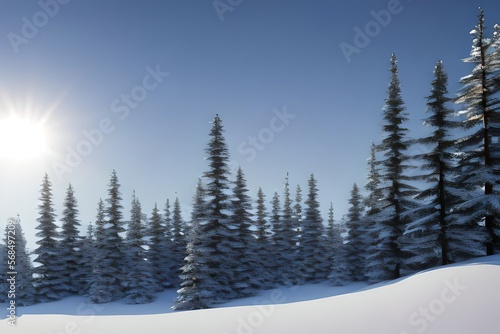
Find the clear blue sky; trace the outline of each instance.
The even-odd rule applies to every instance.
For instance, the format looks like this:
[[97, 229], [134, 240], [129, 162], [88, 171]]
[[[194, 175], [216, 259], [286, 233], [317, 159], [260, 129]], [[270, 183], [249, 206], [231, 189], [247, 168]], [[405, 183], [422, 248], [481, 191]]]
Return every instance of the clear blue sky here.
[[[111, 170], [117, 169], [127, 218], [133, 189], [141, 200], [145, 214], [149, 214], [156, 201], [162, 209], [167, 198], [173, 199], [178, 195], [185, 209], [184, 218], [189, 218], [189, 207], [198, 177], [208, 168], [204, 158], [211, 118], [217, 113], [222, 117], [232, 161], [243, 168], [253, 197], [261, 185], [269, 200], [274, 190], [282, 192], [284, 175], [289, 171], [292, 187], [300, 183], [306, 192], [309, 173], [314, 173], [318, 181], [321, 210], [326, 218], [328, 202], [333, 201], [337, 220], [345, 213], [350, 190], [354, 182], [364, 188], [371, 140], [379, 141], [381, 137], [382, 110], [389, 80], [389, 58], [394, 51], [399, 60], [403, 97], [412, 119], [408, 125], [415, 138], [425, 132], [421, 125], [435, 61], [442, 59], [449, 74], [451, 94], [457, 92], [459, 78], [470, 73], [471, 66], [460, 61], [470, 53], [471, 39], [469, 32], [477, 22], [478, 6], [484, 7], [488, 28], [500, 21], [500, 3], [496, 0], [471, 1], [391, 0], [362, 1], [332, 0], [220, 0], [232, 9], [217, 13], [212, 1], [193, 0], [161, 1], [65, 1], [56, 8], [53, 1], [42, 0], [46, 12], [38, 2], [2, 0], [0, 4], [0, 92], [0, 119], [14, 112], [43, 122], [50, 151], [39, 158], [28, 160], [5, 159], [0, 162], [0, 209], [2, 222], [19, 212], [30, 244], [33, 248], [40, 183], [46, 171], [53, 184], [54, 202], [59, 219], [68, 182], [74, 185], [84, 225], [94, 220], [98, 198], [105, 198]], [[69, 148], [87, 153], [81, 160], [59, 174], [53, 166], [65, 166]], [[100, 127], [108, 133], [94, 137], [95, 143], [85, 147], [85, 132]], [[359, 46], [348, 62], [340, 47], [342, 42], [355, 46]], [[356, 40], [356, 27], [371, 34], [370, 40]], [[378, 24], [373, 14], [389, 8], [393, 12], [390, 18], [382, 15]], [[277, 111], [282, 114], [286, 111], [290, 116], [285, 122], [275, 119]], [[260, 138], [256, 144], [261, 150], [253, 149], [249, 136]]]

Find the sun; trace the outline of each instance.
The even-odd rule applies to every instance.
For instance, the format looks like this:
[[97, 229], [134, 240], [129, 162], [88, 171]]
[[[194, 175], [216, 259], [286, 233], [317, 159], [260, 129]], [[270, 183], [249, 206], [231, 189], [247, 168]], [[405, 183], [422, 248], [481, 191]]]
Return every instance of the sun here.
[[34, 122], [29, 119], [24, 119], [13, 116], [7, 119], [0, 119], [0, 159], [7, 158], [15, 158], [20, 159], [40, 157], [46, 150], [46, 140], [42, 125], [38, 123]]

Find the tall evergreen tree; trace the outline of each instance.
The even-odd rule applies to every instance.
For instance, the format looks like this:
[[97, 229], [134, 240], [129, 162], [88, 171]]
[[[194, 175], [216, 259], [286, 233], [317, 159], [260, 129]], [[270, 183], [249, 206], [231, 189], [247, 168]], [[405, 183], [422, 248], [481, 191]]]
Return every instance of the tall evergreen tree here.
[[94, 235], [95, 237], [95, 248], [93, 261], [92, 265], [93, 267], [92, 275], [93, 274], [92, 282], [89, 288], [89, 292], [88, 292], [90, 300], [94, 303], [108, 303], [116, 298], [111, 294], [113, 290], [108, 288], [108, 281], [109, 273], [107, 272], [109, 264], [109, 260], [107, 256], [108, 249], [107, 248], [106, 228], [105, 207], [104, 203], [101, 198], [98, 203], [95, 225], [96, 226]]
[[153, 276], [156, 281], [152, 288], [156, 291], [160, 291], [174, 284], [170, 275], [169, 265], [172, 261], [171, 246], [171, 241], [167, 237], [166, 229], [156, 203], [155, 204], [149, 220], [149, 228], [146, 235], [149, 237], [149, 246], [147, 254], [148, 260], [151, 264]]
[[252, 248], [254, 244], [252, 233], [250, 229], [253, 224], [251, 217], [251, 199], [249, 195], [243, 171], [240, 166], [237, 171], [235, 183], [233, 190], [233, 198], [231, 201], [231, 219], [233, 227], [237, 233], [236, 237], [237, 241], [234, 251], [234, 257], [240, 261], [239, 266], [234, 271], [234, 276], [230, 278], [232, 282], [232, 286], [236, 289], [237, 294], [241, 297], [253, 295], [260, 286], [260, 282], [258, 278], [255, 274], [255, 269], [258, 265], [258, 260]]
[[500, 106], [498, 80], [500, 68], [500, 62], [498, 56], [498, 28], [493, 38], [486, 38], [484, 19], [484, 12], [480, 8], [479, 21], [472, 33], [473, 37], [473, 43], [470, 57], [464, 59], [464, 62], [475, 64], [471, 74], [464, 77], [460, 80], [462, 87], [456, 102], [465, 108], [459, 112], [467, 117], [462, 126], [469, 131], [467, 135], [458, 141], [461, 152], [458, 181], [467, 192], [462, 193], [462, 202], [454, 211], [459, 215], [456, 221], [457, 230], [461, 229], [462, 233], [456, 237], [461, 239], [460, 244], [468, 248], [463, 251], [465, 257], [478, 255], [474, 248], [476, 243], [482, 236], [476, 232], [478, 225], [484, 226], [487, 235], [482, 241], [485, 245], [485, 251], [481, 254], [492, 255], [495, 251], [495, 245], [499, 244], [500, 214], [500, 196], [494, 187], [500, 183], [500, 176], [498, 164], [498, 159], [500, 148], [498, 140], [500, 132]]
[[345, 246], [346, 252], [346, 261], [351, 272], [351, 279], [354, 281], [363, 281], [365, 272], [366, 262], [366, 250], [370, 244], [369, 235], [366, 229], [366, 223], [363, 214], [363, 199], [356, 184], [354, 183], [349, 201], [350, 206], [348, 210], [346, 223], [348, 231], [347, 242]]
[[455, 141], [452, 136], [452, 130], [458, 127], [459, 123], [453, 120], [454, 112], [448, 105], [451, 100], [448, 96], [447, 82], [448, 78], [440, 60], [434, 70], [435, 78], [432, 82], [431, 93], [427, 98], [427, 111], [431, 115], [423, 121], [425, 125], [433, 128], [433, 132], [427, 137], [417, 140], [420, 144], [430, 147], [429, 151], [414, 157], [421, 161], [421, 169], [425, 171], [420, 178], [428, 185], [415, 197], [424, 202], [416, 212], [416, 219], [406, 227], [403, 247], [410, 255], [406, 262], [412, 271], [418, 271], [441, 264], [449, 264], [449, 239], [450, 211], [452, 204], [458, 200], [452, 188], [456, 188], [453, 181], [455, 166]]
[[284, 273], [283, 271], [284, 255], [281, 251], [283, 247], [282, 244], [283, 232], [282, 219], [280, 197], [278, 191], [275, 190], [273, 196], [271, 200], [271, 212], [270, 221], [272, 228], [272, 234], [271, 238], [273, 253], [275, 253], [275, 256], [273, 256], [273, 269], [274, 279], [273, 277], [274, 284], [286, 284], [287, 282], [283, 277]]
[[331, 266], [328, 278], [334, 286], [342, 286], [346, 285], [352, 281], [351, 276], [351, 271], [347, 262], [346, 255], [346, 246], [343, 239], [341, 229], [339, 225], [334, 222], [334, 212], [333, 205], [330, 201], [330, 205], [328, 213], [328, 221], [326, 237], [327, 239], [327, 248], [328, 260], [331, 261]]
[[[232, 276], [239, 260], [234, 257], [236, 243], [235, 232], [229, 228], [231, 222], [229, 216], [230, 212], [229, 183], [229, 155], [223, 134], [223, 126], [220, 118], [217, 114], [213, 121], [210, 133], [210, 140], [206, 151], [208, 155], [209, 169], [203, 174], [207, 182], [205, 187], [206, 199], [206, 219], [200, 220], [198, 230], [194, 232], [192, 238], [198, 239], [196, 243], [191, 243], [188, 247], [187, 261], [196, 261], [197, 265], [196, 284], [192, 282], [192, 273], [186, 271], [186, 264], [183, 270], [180, 295], [176, 303], [176, 309], [207, 307], [235, 297], [236, 293], [226, 278]], [[196, 303], [192, 301], [195, 295], [197, 299]]]
[[371, 281], [378, 281], [400, 277], [402, 268], [404, 264], [404, 255], [401, 250], [400, 239], [405, 229], [407, 220], [403, 214], [415, 206], [412, 197], [416, 192], [416, 188], [408, 183], [409, 179], [405, 172], [414, 167], [409, 163], [409, 158], [406, 152], [410, 146], [411, 141], [407, 136], [408, 129], [402, 125], [408, 120], [402, 98], [396, 57], [393, 53], [391, 60], [391, 77], [384, 109], [384, 118], [385, 122], [383, 129], [385, 136], [378, 148], [383, 154], [384, 158], [379, 162], [381, 167], [381, 189], [383, 196], [380, 206], [381, 212], [377, 214], [375, 227], [377, 238], [377, 244], [370, 256], [368, 270], [368, 275]]
[[171, 272], [174, 279], [173, 284], [178, 286], [179, 282], [179, 269], [183, 266], [185, 254], [186, 246], [186, 239], [184, 233], [184, 224], [181, 213], [181, 208], [179, 199], [176, 197], [173, 207], [172, 224], [171, 235], [172, 239], [172, 253]]
[[81, 269], [83, 273], [83, 293], [88, 295], [90, 291], [90, 287], [92, 286], [94, 277], [94, 260], [96, 255], [96, 251], [95, 247], [96, 245], [95, 240], [94, 229], [92, 223], [89, 223], [85, 237], [79, 241], [80, 248], [83, 256], [82, 258], [83, 262]]
[[204, 187], [201, 179], [199, 179], [197, 184], [196, 191], [194, 196], [191, 217], [191, 228], [187, 240], [185, 263], [181, 270], [180, 280], [181, 280], [177, 298], [175, 299], [173, 308], [177, 310], [187, 310], [202, 309], [210, 307], [212, 301], [207, 299], [204, 295], [206, 287], [205, 282], [205, 272], [203, 268], [207, 260], [203, 253], [201, 247], [204, 247], [204, 243], [201, 237], [201, 225], [206, 219], [206, 196]]
[[122, 212], [123, 208], [121, 204], [122, 197], [119, 189], [120, 187], [116, 171], [113, 169], [110, 181], [108, 191], [107, 205], [105, 209], [106, 221], [104, 232], [106, 241], [102, 250], [104, 253], [104, 258], [106, 262], [106, 271], [102, 273], [106, 279], [108, 291], [109, 291], [114, 301], [123, 297], [124, 279], [126, 272], [126, 259], [124, 250], [123, 239], [121, 235], [125, 231]]
[[61, 264], [61, 255], [57, 239], [59, 235], [55, 221], [56, 215], [53, 208], [51, 183], [46, 173], [43, 179], [40, 199], [38, 223], [39, 223], [35, 229], [39, 231], [35, 234], [39, 239], [36, 243], [38, 246], [34, 252], [36, 256], [35, 260], [39, 265], [34, 268], [36, 293], [38, 302], [43, 302], [54, 301], [60, 299], [64, 290], [61, 286], [63, 282], [63, 268]]
[[139, 199], [136, 197], [134, 192], [132, 200], [131, 211], [131, 219], [127, 231], [125, 242], [126, 249], [127, 273], [125, 279], [126, 284], [125, 294], [126, 302], [130, 304], [143, 304], [153, 302], [154, 296], [152, 292], [155, 288], [156, 282], [152, 274], [152, 269], [151, 264], [146, 257], [146, 252], [145, 248], [147, 244], [145, 240], [145, 217], [142, 212], [142, 208]]
[[84, 293], [85, 277], [82, 248], [81, 250], [81, 238], [79, 234], [79, 228], [81, 225], [78, 218], [79, 211], [77, 205], [77, 201], [74, 194], [74, 190], [71, 184], [68, 187], [64, 203], [63, 215], [61, 219], [62, 223], [60, 246], [62, 273], [62, 283], [60, 287], [63, 290], [61, 294], [65, 296]]
[[1, 278], [0, 287], [2, 292], [0, 296], [0, 302], [7, 302], [10, 292], [9, 276], [8, 272], [16, 272], [15, 291], [15, 302], [17, 306], [25, 306], [35, 304], [35, 292], [33, 274], [33, 268], [29, 257], [29, 253], [26, 247], [26, 240], [18, 215], [17, 219], [11, 218], [8, 222], [5, 231], [4, 245], [0, 245], [0, 266], [1, 270], [0, 277]]
[[256, 203], [255, 234], [255, 247], [252, 248], [259, 264], [254, 269], [254, 276], [259, 277], [261, 289], [268, 289], [274, 287], [274, 277], [273, 273], [274, 269], [272, 258], [268, 255], [272, 253], [272, 248], [270, 226], [267, 220], [267, 211], [265, 203], [265, 194], [259, 186]]
[[309, 188], [307, 200], [305, 202], [306, 207], [305, 212], [305, 216], [303, 222], [303, 227], [301, 245], [301, 273], [305, 282], [317, 282], [326, 279], [329, 273], [330, 267], [329, 262], [325, 255], [326, 251], [325, 246], [325, 239], [324, 228], [319, 208], [317, 182], [312, 173], [308, 183]]

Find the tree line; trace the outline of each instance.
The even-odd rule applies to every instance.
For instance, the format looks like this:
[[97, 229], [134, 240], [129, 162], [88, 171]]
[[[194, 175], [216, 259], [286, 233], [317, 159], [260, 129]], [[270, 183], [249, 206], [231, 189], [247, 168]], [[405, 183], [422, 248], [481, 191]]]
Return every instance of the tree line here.
[[[178, 288], [174, 308], [178, 310], [207, 308], [231, 299], [254, 295], [257, 291], [283, 285], [301, 284], [329, 280], [337, 286], [356, 281], [379, 282], [394, 279], [425, 269], [498, 252], [500, 245], [500, 25], [494, 25], [492, 36], [487, 36], [484, 21], [484, 12], [480, 10], [478, 23], [472, 32], [473, 42], [471, 55], [463, 60], [473, 66], [471, 73], [460, 79], [461, 87], [456, 97], [449, 97], [448, 78], [442, 61], [437, 62], [426, 105], [428, 116], [423, 123], [432, 131], [424, 138], [410, 138], [406, 126], [409, 119], [402, 96], [397, 57], [393, 54], [390, 60], [390, 80], [383, 111], [382, 140], [371, 145], [365, 196], [355, 183], [350, 195], [348, 212], [340, 224], [335, 221], [331, 203], [325, 225], [319, 207], [317, 180], [311, 175], [304, 200], [301, 187], [297, 186], [293, 197], [287, 172], [282, 193], [275, 191], [269, 201], [260, 187], [254, 200], [249, 194], [243, 169], [239, 168], [232, 181], [229, 166], [229, 155], [221, 119], [217, 114], [213, 120], [206, 149], [208, 168], [198, 181], [189, 221], [182, 218], [179, 200], [175, 199], [173, 206], [167, 201], [162, 213], [156, 204], [149, 216], [144, 215], [140, 199], [133, 193], [129, 220], [125, 221], [117, 172], [113, 170], [108, 187], [108, 198], [98, 201], [96, 218], [82, 237], [77, 201], [71, 184], [67, 189], [60, 227], [56, 223], [56, 215], [53, 208], [51, 184], [47, 175], [42, 179], [34, 267], [31, 263], [20, 223], [16, 223], [16, 256], [18, 276], [17, 303], [22, 305], [55, 300], [71, 295], [86, 295], [93, 303], [105, 303], [123, 298], [130, 303], [149, 303], [155, 298], [155, 293], [167, 288]], [[5, 239], [0, 258], [0, 266], [7, 268], [8, 246]], [[417, 155], [410, 153], [415, 144], [422, 148]], [[6, 279], [1, 279], [0, 290], [5, 291]]]

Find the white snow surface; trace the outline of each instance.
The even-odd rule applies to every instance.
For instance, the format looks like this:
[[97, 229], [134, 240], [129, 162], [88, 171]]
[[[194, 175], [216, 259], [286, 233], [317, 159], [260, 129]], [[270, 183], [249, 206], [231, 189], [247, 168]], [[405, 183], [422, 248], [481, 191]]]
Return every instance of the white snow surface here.
[[[317, 333], [340, 334], [350, 333], [361, 334], [411, 334], [415, 333], [464, 334], [473, 333], [490, 334], [499, 333], [500, 321], [498, 314], [500, 307], [500, 254], [427, 271], [395, 281], [369, 286], [363, 283], [352, 284], [344, 287], [332, 287], [327, 283], [281, 288], [261, 292], [258, 296], [233, 301], [208, 310], [186, 311], [174, 311], [170, 309], [176, 291], [170, 290], [160, 293], [154, 303], [142, 305], [127, 305], [120, 301], [99, 305], [87, 303], [84, 297], [70, 297], [59, 301], [18, 308], [16, 327], [9, 326], [6, 319], [0, 321], [0, 333], [56, 334], [143, 333], [264, 334]], [[2, 310], [7, 317], [6, 304], [0, 304]]]

